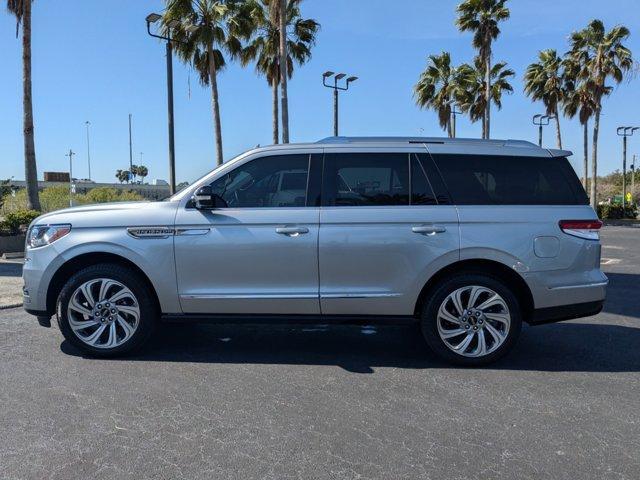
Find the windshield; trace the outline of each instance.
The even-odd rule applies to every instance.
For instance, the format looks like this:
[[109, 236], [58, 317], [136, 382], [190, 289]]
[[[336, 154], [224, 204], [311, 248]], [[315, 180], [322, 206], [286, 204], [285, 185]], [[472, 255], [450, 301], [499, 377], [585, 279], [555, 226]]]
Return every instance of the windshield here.
[[187, 186], [172, 196], [163, 199], [163, 201], [175, 201], [180, 200], [185, 197], [191, 186], [202, 183], [206, 178], [212, 175], [219, 170], [224, 167], [237, 161], [246, 156], [254, 150], [249, 150], [238, 155], [230, 160], [229, 160], [221, 165], [217, 166], [214, 170], [210, 171], [203, 175], [190, 185]]

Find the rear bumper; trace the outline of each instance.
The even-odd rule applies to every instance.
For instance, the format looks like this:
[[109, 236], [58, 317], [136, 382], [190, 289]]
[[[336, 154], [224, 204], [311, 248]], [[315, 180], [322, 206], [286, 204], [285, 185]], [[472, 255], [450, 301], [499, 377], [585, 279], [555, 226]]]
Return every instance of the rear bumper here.
[[538, 325], [591, 316], [600, 313], [603, 307], [604, 300], [576, 304], [542, 308], [534, 310], [528, 322], [530, 325]]

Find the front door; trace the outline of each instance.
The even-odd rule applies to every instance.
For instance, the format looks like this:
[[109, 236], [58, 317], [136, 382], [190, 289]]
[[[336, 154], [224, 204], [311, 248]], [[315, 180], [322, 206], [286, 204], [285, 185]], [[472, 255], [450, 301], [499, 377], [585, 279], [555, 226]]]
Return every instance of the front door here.
[[223, 174], [211, 183], [214, 192], [224, 199], [228, 207], [211, 210], [199, 210], [190, 205], [178, 211], [176, 219], [175, 252], [178, 290], [183, 312], [207, 314], [314, 314], [320, 313], [318, 290], [318, 248], [319, 208], [307, 194], [309, 175], [314, 155], [306, 153], [268, 156], [252, 159]]

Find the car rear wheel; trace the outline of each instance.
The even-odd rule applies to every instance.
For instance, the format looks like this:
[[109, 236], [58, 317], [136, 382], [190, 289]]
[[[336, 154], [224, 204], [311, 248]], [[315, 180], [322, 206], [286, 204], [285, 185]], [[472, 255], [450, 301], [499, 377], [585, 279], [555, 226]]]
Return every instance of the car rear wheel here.
[[137, 272], [123, 266], [114, 264], [100, 264], [87, 267], [73, 275], [64, 286], [59, 296], [57, 306], [57, 318], [61, 331], [67, 340], [79, 349], [96, 356], [113, 356], [133, 351], [141, 346], [153, 330], [157, 313], [149, 288]]
[[517, 297], [502, 280], [482, 273], [466, 273], [449, 277], [434, 289], [424, 307], [421, 322], [423, 334], [427, 343], [435, 353], [447, 361], [455, 364], [473, 366], [491, 363], [506, 354], [514, 345], [519, 335], [522, 323], [520, 306]]

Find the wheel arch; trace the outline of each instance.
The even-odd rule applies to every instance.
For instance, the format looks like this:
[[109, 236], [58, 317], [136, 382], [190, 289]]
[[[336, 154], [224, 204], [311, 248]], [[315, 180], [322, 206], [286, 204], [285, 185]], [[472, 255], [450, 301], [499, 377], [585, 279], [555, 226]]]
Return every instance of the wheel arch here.
[[419, 317], [422, 311], [423, 306], [431, 291], [444, 279], [454, 274], [465, 273], [479, 273], [492, 275], [505, 282], [515, 293], [522, 308], [523, 320], [529, 323], [534, 307], [534, 303], [532, 293], [529, 287], [521, 275], [517, 272], [504, 264], [494, 260], [480, 259], [469, 259], [457, 261], [442, 268], [430, 277], [420, 292], [414, 308], [414, 316]]
[[146, 273], [137, 265], [132, 261], [118, 254], [106, 252], [92, 252], [80, 254], [68, 260], [59, 267], [53, 275], [49, 284], [47, 292], [46, 303], [47, 312], [55, 312], [57, 299], [67, 279], [76, 272], [88, 266], [104, 263], [117, 264], [135, 271], [146, 284], [152, 294], [152, 298], [159, 313], [161, 310], [159, 298], [156, 289]]

